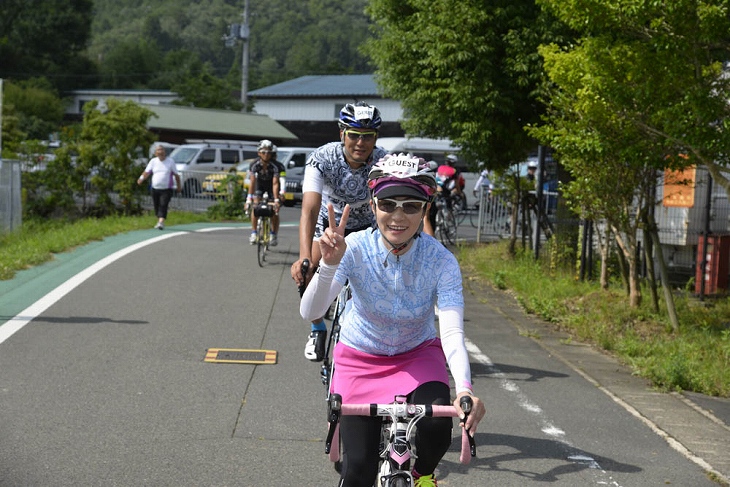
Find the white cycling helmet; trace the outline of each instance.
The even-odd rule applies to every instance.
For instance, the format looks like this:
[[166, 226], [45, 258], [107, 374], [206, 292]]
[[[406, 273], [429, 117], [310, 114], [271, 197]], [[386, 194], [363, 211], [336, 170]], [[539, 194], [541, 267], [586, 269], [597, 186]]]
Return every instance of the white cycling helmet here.
[[397, 155], [388, 154], [383, 157], [371, 168], [368, 178], [368, 184], [373, 196], [384, 198], [390, 198], [398, 196], [407, 196], [427, 201], [431, 200], [436, 191], [436, 180], [430, 169], [430, 165], [422, 158], [409, 154], [401, 153]]

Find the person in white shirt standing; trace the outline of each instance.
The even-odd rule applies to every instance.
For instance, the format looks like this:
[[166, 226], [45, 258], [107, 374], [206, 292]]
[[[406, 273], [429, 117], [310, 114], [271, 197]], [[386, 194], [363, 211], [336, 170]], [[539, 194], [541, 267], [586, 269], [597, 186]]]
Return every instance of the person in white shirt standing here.
[[[162, 145], [158, 145], [155, 149], [155, 157], [150, 160], [144, 171], [137, 180], [137, 184], [140, 185], [151, 176], [151, 188], [155, 214], [159, 220], [154, 228], [164, 230], [164, 223], [167, 216], [169, 203], [172, 197], [174, 187], [180, 192], [182, 188], [180, 176], [177, 170], [175, 161], [171, 157], [167, 157], [165, 149]], [[177, 185], [173, 186], [173, 177]]]

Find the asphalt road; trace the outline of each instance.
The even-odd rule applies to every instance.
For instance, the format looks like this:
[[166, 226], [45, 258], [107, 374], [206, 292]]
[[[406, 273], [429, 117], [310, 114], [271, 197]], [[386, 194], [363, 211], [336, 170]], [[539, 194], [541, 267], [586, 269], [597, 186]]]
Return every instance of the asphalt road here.
[[[0, 285], [0, 486], [335, 486], [337, 477], [322, 450], [325, 433], [324, 390], [318, 379], [318, 367], [303, 358], [303, 344], [309, 328], [298, 315], [298, 296], [288, 268], [298, 253], [296, 227], [285, 224], [266, 268], [258, 267], [254, 247], [247, 245], [248, 227], [193, 225], [129, 233], [87, 245]], [[723, 418], [726, 402], [655, 392], [613, 360], [585, 346], [569, 342], [543, 324], [523, 315], [508, 295], [477, 287], [467, 278], [465, 322], [476, 393], [486, 401], [488, 413], [477, 434], [478, 456], [467, 468], [458, 464], [457, 440], [438, 469], [439, 486], [522, 486], [548, 483], [564, 486], [714, 486], [730, 478], [730, 428]], [[279, 353], [276, 365], [210, 364], [203, 360], [209, 348], [269, 349]], [[294, 222], [297, 209], [285, 209], [282, 220]]]

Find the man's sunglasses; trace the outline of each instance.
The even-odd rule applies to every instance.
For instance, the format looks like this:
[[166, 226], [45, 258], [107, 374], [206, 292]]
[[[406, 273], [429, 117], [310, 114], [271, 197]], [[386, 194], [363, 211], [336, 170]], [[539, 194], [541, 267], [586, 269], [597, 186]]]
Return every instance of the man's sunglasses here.
[[374, 141], [378, 133], [374, 131], [366, 132], [359, 132], [350, 130], [346, 130], [345, 133], [349, 140], [356, 141], [361, 139], [365, 142], [370, 142]]
[[405, 214], [411, 215], [419, 213], [422, 211], [427, 202], [420, 200], [399, 200], [383, 199], [381, 200], [376, 197], [374, 200], [377, 206], [377, 208], [386, 213], [393, 213], [397, 208], [401, 208]]

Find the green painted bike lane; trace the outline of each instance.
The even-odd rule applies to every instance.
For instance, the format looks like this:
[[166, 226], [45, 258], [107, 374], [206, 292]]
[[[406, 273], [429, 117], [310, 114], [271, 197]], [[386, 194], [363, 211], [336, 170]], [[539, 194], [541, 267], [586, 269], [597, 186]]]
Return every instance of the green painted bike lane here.
[[219, 224], [198, 223], [168, 227], [162, 232], [156, 229], [140, 230], [115, 235], [77, 247], [71, 251], [55, 254], [53, 260], [31, 268], [17, 272], [13, 279], [0, 281], [0, 328], [5, 323], [67, 281], [91, 266], [114, 253], [148, 240], [152, 241], [161, 237], [172, 237], [192, 232], [221, 230], [242, 228], [242, 224]]

